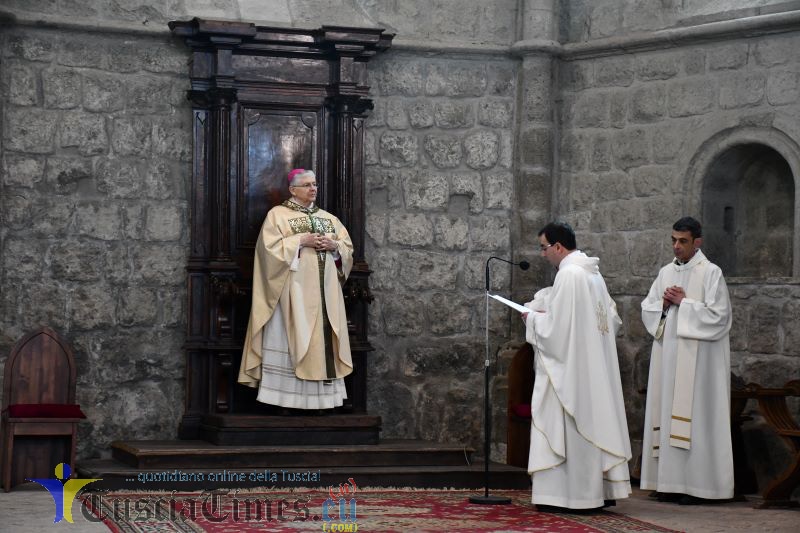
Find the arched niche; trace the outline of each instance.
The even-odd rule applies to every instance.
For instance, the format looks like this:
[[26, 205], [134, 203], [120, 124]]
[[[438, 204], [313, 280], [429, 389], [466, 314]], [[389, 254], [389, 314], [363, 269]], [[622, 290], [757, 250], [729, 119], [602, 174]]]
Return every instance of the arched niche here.
[[798, 177], [800, 173], [800, 150], [792, 140], [777, 130], [758, 128], [738, 128], [722, 132], [703, 144], [690, 165], [689, 184], [690, 211], [699, 214], [704, 226], [704, 251], [730, 278], [786, 278], [800, 276], [800, 221], [798, 217]]

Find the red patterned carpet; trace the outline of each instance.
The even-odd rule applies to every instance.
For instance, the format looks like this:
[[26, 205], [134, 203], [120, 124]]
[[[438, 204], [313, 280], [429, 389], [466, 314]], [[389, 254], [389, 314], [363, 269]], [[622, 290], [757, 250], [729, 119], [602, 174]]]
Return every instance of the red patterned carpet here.
[[607, 511], [591, 514], [554, 514], [537, 512], [531, 503], [529, 490], [493, 491], [491, 495], [511, 497], [512, 505], [476, 505], [468, 502], [469, 495], [481, 495], [481, 491], [447, 490], [413, 490], [359, 489], [325, 504], [330, 495], [327, 489], [223, 491], [213, 492], [119, 492], [83, 494], [84, 505], [114, 532], [204, 532], [215, 533], [265, 531], [280, 533], [304, 531], [327, 532], [428, 532], [443, 533], [453, 531], [491, 532], [668, 532], [672, 530]]

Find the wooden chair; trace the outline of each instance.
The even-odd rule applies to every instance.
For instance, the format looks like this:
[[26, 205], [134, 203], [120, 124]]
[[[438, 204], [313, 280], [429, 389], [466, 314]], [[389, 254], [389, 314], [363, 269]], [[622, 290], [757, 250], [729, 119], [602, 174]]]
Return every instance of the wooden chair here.
[[525, 343], [517, 352], [513, 358], [508, 371], [507, 439], [507, 454], [506, 461], [509, 465], [527, 468], [529, 455], [531, 423], [531, 399], [534, 383], [534, 354], [530, 343]]
[[3, 391], [2, 427], [3, 431], [2, 456], [3, 488], [7, 493], [12, 487], [24, 482], [26, 478], [52, 478], [56, 464], [66, 462], [74, 467], [75, 458], [77, 423], [86, 416], [75, 403], [76, 379], [76, 368], [71, 348], [56, 332], [45, 326], [30, 333], [17, 342], [5, 364]]

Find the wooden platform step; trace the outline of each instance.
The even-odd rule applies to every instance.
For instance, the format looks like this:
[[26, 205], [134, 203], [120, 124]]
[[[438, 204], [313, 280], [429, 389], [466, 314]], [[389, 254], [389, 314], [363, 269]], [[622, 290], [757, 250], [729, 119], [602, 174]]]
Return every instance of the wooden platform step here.
[[474, 450], [460, 445], [452, 445], [412, 440], [383, 440], [380, 444], [368, 445], [330, 446], [319, 445], [283, 446], [220, 446], [201, 440], [177, 440], [173, 441], [117, 441], [112, 443], [112, 457], [121, 463], [137, 469], [163, 468], [310, 468], [364, 466], [457, 466], [469, 464]]
[[[395, 487], [475, 489], [477, 494], [485, 487], [484, 463], [475, 463], [468, 465], [424, 466], [416, 465], [385, 467], [369, 466], [325, 467], [305, 469], [291, 468], [163, 468], [137, 469], [110, 459], [96, 459], [80, 462], [76, 470], [80, 479], [102, 479], [90, 485], [92, 489], [123, 490], [155, 490], [174, 491], [227, 490], [261, 487], [290, 488], [307, 487], [337, 487], [352, 480], [360, 487]], [[524, 469], [501, 464], [491, 463], [490, 468], [490, 489], [527, 489], [530, 485], [530, 478]]]

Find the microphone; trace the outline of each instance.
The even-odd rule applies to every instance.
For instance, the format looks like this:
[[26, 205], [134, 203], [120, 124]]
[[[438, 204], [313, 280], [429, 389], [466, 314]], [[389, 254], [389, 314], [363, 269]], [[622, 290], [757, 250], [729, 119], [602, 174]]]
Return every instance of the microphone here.
[[495, 256], [491, 256], [486, 260], [485, 271], [485, 286], [487, 293], [490, 289], [490, 273], [489, 264], [492, 259], [496, 259], [501, 261], [515, 266], [519, 266], [521, 270], [528, 270], [530, 267], [530, 262], [523, 260], [519, 262], [513, 262], [509, 260], [499, 257]]

